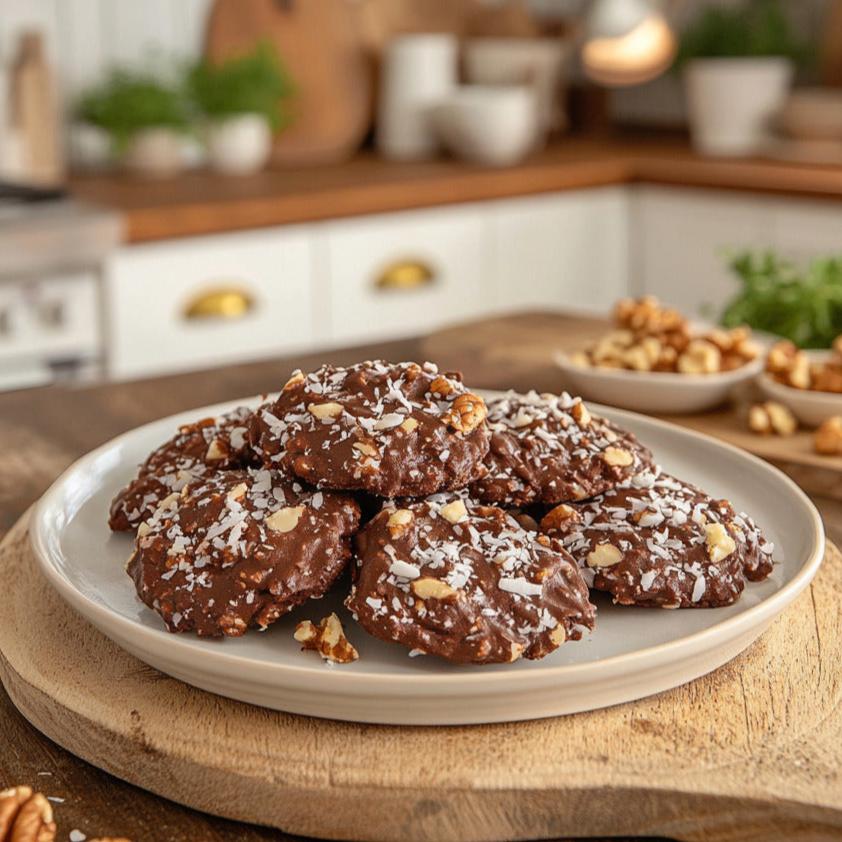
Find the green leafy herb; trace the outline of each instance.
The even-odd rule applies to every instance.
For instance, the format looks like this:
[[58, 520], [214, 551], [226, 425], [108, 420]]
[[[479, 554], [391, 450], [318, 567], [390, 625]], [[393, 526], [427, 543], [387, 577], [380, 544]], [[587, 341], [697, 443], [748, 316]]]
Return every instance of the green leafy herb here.
[[136, 133], [149, 128], [167, 128], [179, 131], [187, 131], [189, 124], [187, 103], [177, 86], [169, 84], [149, 73], [118, 69], [111, 72], [105, 81], [82, 96], [76, 107], [76, 114], [78, 118], [102, 129], [110, 135], [117, 150], [121, 151]]
[[753, 328], [787, 338], [802, 348], [829, 348], [836, 336], [842, 333], [842, 258], [827, 258], [815, 259], [804, 269], [770, 252], [760, 254], [746, 252], [735, 256], [729, 265], [742, 284], [741, 292], [728, 304], [721, 317], [721, 323], [728, 328], [746, 324]]
[[679, 68], [691, 60], [701, 58], [756, 57], [788, 57], [799, 63], [805, 62], [810, 56], [810, 50], [796, 36], [779, 0], [751, 0], [743, 5], [726, 6], [706, 5], [695, 19], [683, 33], [675, 65]]
[[204, 59], [193, 66], [187, 74], [187, 87], [190, 95], [201, 113], [208, 118], [218, 119], [248, 113], [255, 113], [265, 116], [275, 130], [288, 122], [288, 116], [282, 108], [283, 103], [293, 92], [293, 85], [273, 46], [265, 42], [259, 44], [253, 51], [230, 59], [218, 65]]

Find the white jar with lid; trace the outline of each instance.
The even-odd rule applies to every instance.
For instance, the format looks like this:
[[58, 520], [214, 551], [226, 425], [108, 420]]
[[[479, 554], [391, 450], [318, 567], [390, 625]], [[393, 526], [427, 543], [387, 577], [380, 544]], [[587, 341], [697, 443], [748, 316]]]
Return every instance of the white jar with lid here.
[[420, 159], [432, 156], [438, 151], [439, 144], [432, 118], [432, 109], [453, 91], [457, 83], [458, 59], [458, 40], [454, 34], [419, 34], [399, 36], [390, 42], [384, 54], [377, 124], [377, 146], [385, 157], [403, 160]]

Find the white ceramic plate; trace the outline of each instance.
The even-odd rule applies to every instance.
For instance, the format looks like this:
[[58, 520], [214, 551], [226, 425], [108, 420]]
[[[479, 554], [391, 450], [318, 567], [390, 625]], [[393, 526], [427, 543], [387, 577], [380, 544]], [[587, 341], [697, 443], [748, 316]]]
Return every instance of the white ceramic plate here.
[[587, 399], [641, 412], [664, 414], [688, 414], [713, 408], [725, 402], [735, 387], [756, 377], [763, 368], [762, 356], [733, 371], [703, 375], [696, 375], [667, 372], [646, 372], [583, 366], [573, 363], [566, 354], [560, 352], [554, 355], [555, 362], [565, 375], [563, 385], [570, 393], [579, 394]]
[[[787, 405], [801, 423], [809, 427], [817, 427], [829, 417], [842, 414], [842, 394], [799, 389], [778, 382], [765, 371], [757, 376], [757, 384], [768, 399]], [[811, 360], [817, 362], [826, 360], [832, 353], [828, 351], [808, 351]]]
[[[123, 567], [132, 547], [129, 536], [110, 534], [106, 524], [109, 501], [151, 449], [171, 435], [178, 424], [233, 407], [229, 403], [167, 418], [129, 432], [82, 458], [63, 474], [37, 505], [30, 532], [41, 568], [63, 597], [96, 627], [141, 660], [188, 683], [225, 696], [284, 711], [354, 721], [399, 724], [456, 724], [522, 720], [589, 710], [647, 696], [691, 680], [725, 663], [745, 648], [807, 586], [820, 564], [825, 543], [819, 514], [793, 482], [765, 462], [725, 444], [667, 424], [620, 411], [593, 408], [632, 431], [654, 448], [663, 467], [750, 512], [775, 543], [777, 566], [769, 581], [749, 587], [738, 604], [726, 608], [673, 611], [615, 607], [606, 597], [597, 596], [598, 626], [590, 638], [565, 645], [542, 661], [483, 667], [450, 665], [432, 657], [409, 658], [404, 647], [372, 639], [341, 609], [341, 592], [301, 607], [263, 633], [250, 633], [241, 638], [216, 641], [164, 632], [160, 618], [138, 600]], [[296, 622], [303, 618], [321, 619], [330, 609], [341, 612], [349, 637], [360, 652], [360, 661], [344, 666], [328, 666], [313, 652], [302, 652], [291, 636]]]

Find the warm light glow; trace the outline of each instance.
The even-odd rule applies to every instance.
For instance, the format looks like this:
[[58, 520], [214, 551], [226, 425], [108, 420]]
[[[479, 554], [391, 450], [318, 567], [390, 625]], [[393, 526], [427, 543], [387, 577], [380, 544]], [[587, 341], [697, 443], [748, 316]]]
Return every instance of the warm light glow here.
[[589, 77], [601, 84], [612, 86], [635, 85], [651, 80], [665, 71], [671, 65], [676, 49], [676, 40], [668, 24], [660, 14], [652, 14], [623, 36], [613, 38], [595, 37], [586, 42], [582, 50], [582, 59], [585, 71]]

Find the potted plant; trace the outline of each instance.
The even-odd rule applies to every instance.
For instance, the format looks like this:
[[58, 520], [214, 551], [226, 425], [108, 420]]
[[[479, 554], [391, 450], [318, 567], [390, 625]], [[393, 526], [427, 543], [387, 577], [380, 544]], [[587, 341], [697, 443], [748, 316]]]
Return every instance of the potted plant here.
[[806, 55], [794, 33], [779, 0], [748, 0], [745, 4], [733, 7], [706, 6], [683, 33], [677, 60], [678, 66], [683, 70], [690, 128], [695, 147], [705, 155], [743, 155], [753, 153], [763, 141], [768, 123], [784, 102], [792, 81], [796, 62]]
[[187, 87], [193, 103], [207, 123], [205, 134], [209, 164], [218, 171], [229, 174], [244, 174], [260, 170], [270, 158], [272, 134], [288, 123], [288, 113], [282, 106], [292, 92], [292, 86], [274, 48], [266, 43], [261, 43], [252, 51], [217, 64], [203, 58], [188, 71]]
[[76, 114], [79, 119], [104, 131], [110, 139], [113, 150], [131, 171], [161, 177], [175, 174], [182, 166], [183, 139], [189, 128], [189, 116], [183, 95], [175, 85], [170, 85], [151, 74], [118, 69], [112, 72], [105, 81], [82, 96], [76, 108]]

